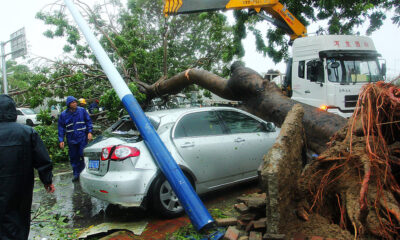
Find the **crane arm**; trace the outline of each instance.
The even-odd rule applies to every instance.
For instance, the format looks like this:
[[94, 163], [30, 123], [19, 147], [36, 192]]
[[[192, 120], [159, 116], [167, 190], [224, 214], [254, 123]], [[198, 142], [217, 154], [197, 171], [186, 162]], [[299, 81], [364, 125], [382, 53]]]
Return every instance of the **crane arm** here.
[[165, 0], [164, 13], [167, 17], [170, 14], [183, 14], [200, 12], [233, 9], [253, 9], [258, 13], [262, 10], [268, 13], [272, 18], [261, 14], [262, 18], [272, 23], [276, 26], [285, 30], [290, 36], [292, 42], [295, 38], [307, 36], [307, 31], [304, 25], [288, 11], [288, 9], [277, 0]]

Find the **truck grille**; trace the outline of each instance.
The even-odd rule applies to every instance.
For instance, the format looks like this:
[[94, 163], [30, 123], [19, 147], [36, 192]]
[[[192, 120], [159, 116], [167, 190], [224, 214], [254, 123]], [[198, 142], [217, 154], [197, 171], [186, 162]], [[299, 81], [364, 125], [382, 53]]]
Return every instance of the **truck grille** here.
[[346, 95], [345, 98], [345, 105], [346, 109], [348, 107], [356, 107], [356, 106], [358, 99], [358, 95]]

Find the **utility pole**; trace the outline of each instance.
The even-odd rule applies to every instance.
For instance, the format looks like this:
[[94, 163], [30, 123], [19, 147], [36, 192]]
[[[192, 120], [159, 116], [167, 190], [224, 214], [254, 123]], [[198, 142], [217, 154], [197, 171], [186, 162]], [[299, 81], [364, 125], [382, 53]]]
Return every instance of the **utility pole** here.
[[5, 43], [3, 42], [1, 42], [1, 51], [2, 67], [3, 83], [3, 90], [4, 94], [8, 94], [8, 90], [7, 85], [8, 87], [7, 78], [6, 70], [5, 51]]
[[[8, 94], [7, 69], [6, 71], [6, 56], [10, 54], [12, 55], [12, 59], [15, 59], [22, 56], [26, 55], [27, 51], [26, 43], [25, 30], [26, 29], [22, 28], [17, 31], [11, 34], [10, 36], [10, 40], [9, 40], [5, 42], [1, 42], [1, 58], [2, 64], [3, 86], [3, 90], [4, 94]], [[5, 45], [9, 42], [11, 42], [11, 52], [7, 54], [6, 55]]]

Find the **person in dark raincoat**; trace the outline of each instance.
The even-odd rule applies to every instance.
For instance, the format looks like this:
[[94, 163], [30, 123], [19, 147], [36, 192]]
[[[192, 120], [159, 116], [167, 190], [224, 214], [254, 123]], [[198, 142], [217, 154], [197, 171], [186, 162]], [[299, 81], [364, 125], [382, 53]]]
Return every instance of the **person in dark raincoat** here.
[[90, 117], [87, 111], [83, 108], [77, 106], [77, 99], [72, 96], [68, 96], [66, 101], [67, 109], [61, 113], [58, 122], [58, 135], [60, 144], [60, 148], [64, 148], [64, 136], [66, 135], [68, 145], [69, 149], [69, 155], [70, 161], [73, 171], [73, 181], [78, 181], [80, 174], [85, 167], [83, 159], [83, 149], [87, 144], [88, 140], [92, 140], [92, 122]]
[[0, 240], [13, 240], [28, 239], [30, 226], [31, 208], [34, 183], [34, 168], [37, 169], [40, 180], [44, 185], [47, 192], [54, 192], [55, 189], [52, 183], [52, 163], [45, 146], [38, 134], [32, 127], [16, 123], [17, 113], [15, 103], [9, 96], [2, 94], [0, 97], [0, 194]]

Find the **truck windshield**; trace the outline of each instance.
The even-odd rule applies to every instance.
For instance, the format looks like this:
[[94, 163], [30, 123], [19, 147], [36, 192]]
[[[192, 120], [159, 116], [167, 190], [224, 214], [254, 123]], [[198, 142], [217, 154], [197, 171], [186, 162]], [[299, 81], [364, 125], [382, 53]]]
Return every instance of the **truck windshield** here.
[[[328, 58], [327, 61], [327, 66], [328, 80], [331, 82], [337, 82], [341, 84], [361, 83], [370, 82], [376, 82], [383, 79], [382, 75], [380, 74], [380, 70], [377, 59], [348, 59], [332, 58]], [[337, 69], [333, 63], [335, 62], [339, 63]]]

